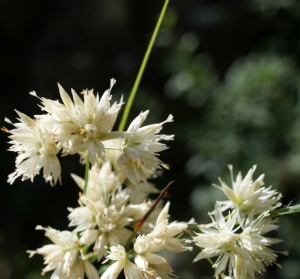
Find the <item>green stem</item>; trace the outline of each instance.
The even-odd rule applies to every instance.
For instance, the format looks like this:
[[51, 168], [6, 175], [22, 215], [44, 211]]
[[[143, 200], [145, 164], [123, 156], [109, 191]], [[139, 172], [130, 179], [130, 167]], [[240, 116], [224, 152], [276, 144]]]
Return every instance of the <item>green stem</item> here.
[[210, 259], [212, 258], [207, 258], [208, 261], [211, 265], [212, 267], [214, 264], [214, 262]]
[[118, 131], [124, 131], [124, 130], [129, 113], [139, 85], [147, 63], [152, 49], [159, 30], [162, 21], [168, 4], [170, 0], [165, 0], [165, 1], [164, 5], [162, 9], [158, 20], [152, 36], [148, 46], [143, 60], [138, 73], [132, 89], [128, 100], [126, 104], [124, 112], [119, 126]]
[[84, 196], [86, 194], [88, 181], [88, 177], [90, 165], [88, 154], [87, 152], [86, 158], [85, 173], [85, 182], [83, 192]]
[[275, 217], [279, 217], [285, 215], [291, 214], [300, 213], [300, 205], [294, 205], [296, 206], [291, 206], [278, 209], [274, 210], [270, 212], [270, 216], [274, 218]]

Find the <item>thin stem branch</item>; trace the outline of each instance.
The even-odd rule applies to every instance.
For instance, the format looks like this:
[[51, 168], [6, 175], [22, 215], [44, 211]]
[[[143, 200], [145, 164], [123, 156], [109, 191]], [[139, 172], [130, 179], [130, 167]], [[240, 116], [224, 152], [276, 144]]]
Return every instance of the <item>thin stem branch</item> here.
[[83, 192], [84, 196], [86, 194], [88, 181], [88, 177], [90, 165], [88, 154], [87, 152], [86, 158], [85, 173], [85, 182]]
[[165, 0], [165, 2], [161, 12], [152, 36], [148, 46], [138, 73], [132, 89], [128, 100], [126, 104], [124, 112], [119, 126], [118, 131], [124, 131], [124, 130], [129, 113], [138, 88], [143, 74], [149, 58], [152, 49], [159, 30], [162, 21], [169, 2], [169, 0]]
[[300, 205], [293, 205], [295, 206], [290, 206], [274, 210], [270, 212], [270, 216], [274, 218], [275, 217], [279, 217], [285, 215], [291, 214], [300, 213]]
[[134, 230], [128, 239], [125, 246], [125, 249], [128, 249], [130, 245], [132, 240], [136, 235], [142, 226], [148, 218], [155, 208], [159, 202], [164, 196], [166, 192], [173, 183], [175, 181], [171, 181], [162, 191], [158, 197], [152, 205], [150, 209], [148, 211], [144, 216], [140, 222], [138, 223], [134, 229]]

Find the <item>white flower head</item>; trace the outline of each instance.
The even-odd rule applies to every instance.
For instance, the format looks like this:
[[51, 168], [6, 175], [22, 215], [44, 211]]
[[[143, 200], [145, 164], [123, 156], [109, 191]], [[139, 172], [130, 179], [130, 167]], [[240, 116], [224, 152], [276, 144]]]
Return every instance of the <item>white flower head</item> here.
[[134, 119], [127, 130], [128, 134], [124, 139], [122, 147], [124, 154], [119, 157], [118, 161], [119, 165], [124, 165], [127, 176], [132, 183], [137, 184], [136, 175], [146, 183], [145, 170], [154, 170], [162, 168], [168, 169], [168, 165], [164, 164], [161, 160], [157, 158], [158, 153], [168, 148], [166, 145], [160, 142], [162, 140], [173, 140], [174, 135], [168, 135], [158, 134], [162, 128], [163, 124], [169, 122], [173, 122], [173, 116], [171, 115], [164, 121], [160, 123], [141, 127], [145, 120], [149, 112], [150, 111], [140, 112], [140, 115]]
[[110, 89], [105, 91], [101, 98], [94, 94], [93, 90], [85, 90], [82, 92], [84, 99], [83, 101], [73, 89], [72, 91], [73, 101], [63, 88], [59, 84], [59, 89], [63, 104], [42, 98], [42, 109], [49, 113], [48, 121], [52, 128], [52, 130], [56, 137], [56, 140], [62, 144], [63, 149], [62, 151], [64, 155], [73, 154], [87, 150], [90, 162], [95, 165], [98, 158], [104, 161], [105, 155], [105, 150], [103, 145], [103, 141], [121, 137], [125, 133], [117, 132], [111, 132], [122, 104], [122, 100], [118, 103], [110, 104], [111, 97], [110, 93], [112, 88], [115, 83], [115, 79], [111, 79]]
[[[276, 263], [277, 257], [276, 252], [269, 247], [283, 240], [273, 238], [269, 238], [264, 235], [273, 230], [277, 230], [279, 226], [277, 225], [278, 219], [274, 219], [270, 218], [268, 212], [264, 212], [254, 219], [254, 220], [248, 219], [243, 226], [243, 230], [240, 235], [240, 239], [241, 247], [246, 250], [251, 257], [255, 262], [255, 264], [244, 266], [246, 267], [244, 272], [246, 272], [251, 276], [256, 272], [260, 273], [260, 274], [266, 271], [265, 267], [273, 265], [273, 263], [280, 267], [280, 265]], [[287, 255], [286, 251], [279, 253]]]
[[162, 210], [158, 217], [155, 225], [152, 231], [142, 237], [138, 238], [134, 245], [136, 252], [140, 254], [146, 251], [156, 252], [165, 249], [175, 252], [180, 252], [190, 250], [190, 247], [186, 247], [185, 240], [179, 237], [187, 227], [189, 225], [185, 222], [177, 222], [175, 221], [169, 224], [168, 217], [168, 212], [170, 204], [169, 201]]
[[129, 198], [119, 187], [114, 193], [96, 201], [84, 195], [81, 195], [80, 200], [86, 206], [81, 206], [73, 209], [69, 215], [70, 222], [69, 226], [76, 226], [75, 232], [85, 231], [80, 241], [81, 244], [90, 245], [94, 243], [93, 249], [99, 260], [106, 254], [106, 247], [120, 244], [124, 244], [132, 232], [127, 228], [133, 220], [126, 210], [127, 203]]
[[[87, 190], [85, 196], [86, 196], [94, 201], [98, 201], [100, 199], [105, 200], [111, 196], [117, 189], [121, 184], [120, 177], [116, 176], [114, 171], [112, 170], [112, 166], [110, 162], [106, 162], [100, 167], [96, 164], [90, 169], [88, 175], [88, 179]], [[85, 180], [82, 178], [74, 174], [70, 174], [80, 189], [84, 189]]]
[[215, 211], [215, 219], [211, 216], [213, 223], [212, 227], [203, 226], [199, 226], [199, 229], [202, 230], [202, 233], [195, 233], [198, 235], [192, 239], [198, 247], [204, 248], [197, 256], [194, 260], [194, 262], [200, 260], [204, 258], [210, 258], [218, 256], [218, 258], [213, 266], [215, 269], [215, 276], [224, 271], [228, 265], [228, 269], [232, 272], [235, 266], [235, 255], [242, 255], [250, 260], [250, 257], [236, 244], [239, 239], [239, 235], [235, 233], [239, 227], [235, 227], [235, 224], [237, 216], [236, 214], [230, 215], [226, 221], [219, 207], [216, 204]]
[[43, 175], [46, 181], [52, 185], [56, 184], [58, 180], [61, 182], [61, 170], [60, 163], [57, 157], [57, 153], [61, 150], [60, 144], [57, 144], [52, 133], [42, 119], [37, 119], [35, 120], [20, 112], [16, 111], [20, 118], [19, 117], [20, 122], [13, 124], [10, 120], [6, 119], [5, 120], [13, 125], [17, 128], [10, 130], [2, 129], [11, 134], [9, 137], [12, 141], [8, 142], [13, 145], [8, 150], [18, 152], [18, 155], [16, 159], [16, 171], [9, 175], [8, 182], [12, 185], [16, 178], [21, 176], [22, 180], [31, 179], [32, 182], [34, 178], [40, 171], [43, 167]]
[[[110, 162], [106, 162], [100, 167], [95, 164], [89, 172], [89, 176], [86, 194], [80, 196], [79, 203], [86, 206], [80, 206], [74, 209], [70, 209], [71, 213], [69, 215], [70, 222], [69, 226], [76, 226], [74, 232], [80, 232], [84, 231], [80, 240], [81, 245], [92, 245], [94, 242], [94, 251], [99, 261], [106, 253], [106, 246], [123, 245], [125, 244], [132, 231], [129, 227], [133, 227], [136, 222], [140, 221], [145, 214], [149, 209], [151, 204], [142, 202], [134, 205], [130, 204], [130, 198], [131, 190], [127, 188], [122, 188], [118, 177], [114, 174]], [[84, 180], [78, 176], [72, 175], [81, 189], [84, 185]], [[147, 222], [147, 228], [152, 225]]]
[[254, 182], [252, 179], [253, 174], [256, 168], [256, 166], [250, 169], [243, 180], [242, 176], [240, 172], [237, 176], [236, 181], [233, 180], [232, 167], [233, 166], [229, 165], [230, 170], [232, 179], [232, 188], [228, 187], [225, 182], [219, 179], [221, 183], [221, 187], [214, 185], [215, 186], [223, 191], [229, 200], [219, 202], [222, 206], [222, 210], [225, 210], [229, 208], [237, 208], [241, 213], [250, 214], [259, 214], [263, 212], [268, 210], [272, 210], [281, 205], [278, 201], [282, 196], [275, 190], [271, 190], [271, 186], [270, 188], [262, 187], [264, 184], [264, 174], [260, 175]]
[[165, 253], [156, 254], [164, 248], [164, 243], [162, 240], [153, 238], [153, 236], [149, 235], [139, 235], [134, 244], [134, 250], [136, 254], [134, 260], [135, 264], [143, 271], [145, 278], [174, 278], [176, 277], [173, 272], [173, 270], [169, 264], [168, 260], [166, 258]]
[[90, 279], [95, 279], [99, 278], [98, 273], [95, 267], [89, 262], [88, 257], [84, 256], [80, 254], [80, 248], [76, 234], [68, 231], [58, 231], [49, 227], [50, 228], [44, 228], [40, 226], [37, 226], [36, 229], [41, 230], [45, 230], [45, 234], [54, 244], [46, 245], [40, 248], [35, 251], [27, 251], [31, 258], [35, 253], [42, 254], [44, 257], [46, 266], [43, 270], [43, 275], [47, 272], [53, 270], [54, 271], [51, 277], [55, 279], [61, 278], [65, 279], [70, 278], [79, 278], [83, 279], [85, 274]]
[[100, 279], [116, 279], [122, 270], [124, 269], [125, 277], [127, 279], [143, 278], [142, 272], [141, 271], [138, 266], [130, 262], [128, 258], [124, 247], [120, 245], [116, 246], [112, 246], [110, 249], [109, 254], [106, 258], [107, 258], [104, 262], [104, 263], [108, 261], [109, 259], [115, 261], [103, 274]]
[[[268, 217], [268, 212], [263, 213], [257, 217], [253, 215], [242, 218], [239, 211], [235, 210], [228, 214], [227, 221], [222, 214], [221, 209], [217, 203], [215, 210], [215, 219], [211, 216], [213, 223], [208, 226], [198, 226], [203, 231], [193, 238], [196, 245], [204, 249], [197, 256], [194, 261], [206, 258], [218, 257], [213, 266], [215, 269], [215, 276], [228, 270], [229, 276], [233, 278], [238, 278], [242, 279], [255, 278], [255, 273], [262, 273], [266, 271], [265, 267], [276, 263], [277, 256], [270, 246], [281, 241], [281, 240], [266, 237], [265, 234], [279, 227], [275, 224], [277, 220], [273, 220]], [[286, 255], [286, 252], [281, 253]]]

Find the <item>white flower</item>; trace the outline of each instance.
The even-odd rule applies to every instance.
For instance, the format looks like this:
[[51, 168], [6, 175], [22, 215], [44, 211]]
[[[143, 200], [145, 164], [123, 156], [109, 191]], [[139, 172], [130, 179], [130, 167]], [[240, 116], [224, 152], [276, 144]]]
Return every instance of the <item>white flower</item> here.
[[45, 262], [44, 263], [48, 265], [43, 269], [43, 275], [49, 271], [54, 270], [51, 279], [84, 279], [84, 273], [90, 279], [99, 279], [98, 273], [96, 269], [89, 261], [87, 256], [80, 255], [80, 246], [79, 246], [76, 234], [68, 231], [58, 231], [49, 227], [50, 228], [44, 228], [38, 225], [36, 229], [45, 230], [45, 235], [52, 240], [53, 244], [46, 245], [40, 248], [35, 251], [27, 251], [31, 257], [36, 253], [44, 255]]
[[126, 251], [125, 250], [123, 246], [119, 245], [117, 246], [113, 246], [110, 248], [109, 255], [105, 258], [108, 258], [103, 262], [105, 263], [109, 259], [112, 260], [117, 261], [111, 265], [103, 274], [100, 279], [116, 279], [122, 270], [124, 269], [125, 278], [128, 279], [134, 279], [143, 278], [142, 272], [141, 271], [135, 264], [131, 263], [127, 257]]
[[139, 235], [134, 244], [134, 250], [136, 254], [134, 259], [135, 263], [143, 272], [145, 278], [163, 278], [167, 279], [172, 277], [173, 279], [174, 273], [166, 258], [165, 257], [165, 253], [155, 254], [163, 249], [164, 249], [164, 242], [160, 239], [156, 239], [152, 237], [154, 236], [147, 234], [149, 235]]
[[[130, 190], [126, 189], [122, 189], [118, 178], [112, 170], [110, 162], [106, 162], [101, 168], [94, 166], [89, 172], [89, 176], [86, 195], [80, 195], [80, 204], [86, 206], [81, 206], [71, 210], [69, 216], [70, 222], [69, 226], [76, 226], [74, 231], [79, 232], [84, 231], [79, 243], [89, 245], [94, 243], [94, 250], [99, 260], [106, 254], [106, 246], [111, 246], [121, 244], [125, 244], [132, 231], [128, 228], [133, 226], [135, 222], [139, 221], [149, 209], [150, 205], [143, 203], [134, 206], [129, 203], [130, 194]], [[81, 189], [83, 188], [84, 180], [74, 175], [73, 177]], [[148, 210], [145, 213], [144, 207]]]
[[[227, 222], [222, 214], [220, 207], [216, 204], [215, 213], [215, 221], [211, 216], [213, 223], [209, 226], [199, 226], [203, 233], [197, 233], [197, 236], [193, 238], [196, 245], [200, 247], [204, 248], [193, 261], [197, 261], [204, 258], [209, 258], [219, 256], [214, 265], [215, 271], [215, 276], [226, 270], [228, 265], [229, 276], [236, 279], [247, 279], [251, 278], [255, 279], [255, 273], [261, 273], [265, 272], [265, 267], [276, 263], [277, 256], [270, 246], [281, 241], [277, 239], [269, 238], [263, 235], [279, 227], [274, 224], [278, 221], [268, 217], [268, 212], [263, 213], [255, 219], [254, 215], [247, 216], [242, 219], [238, 210], [228, 214]], [[281, 253], [286, 255], [286, 252]], [[238, 230], [242, 232], [237, 233]]]
[[264, 180], [264, 174], [263, 174], [253, 182], [252, 177], [255, 170], [256, 166], [250, 169], [245, 178], [243, 179], [240, 172], [237, 176], [236, 181], [233, 180], [232, 170], [232, 166], [228, 165], [231, 172], [232, 180], [232, 189], [225, 184], [220, 178], [222, 188], [216, 185], [215, 186], [222, 190], [229, 199], [228, 201], [223, 201], [219, 202], [222, 206], [222, 211], [223, 211], [229, 208], [237, 208], [241, 213], [250, 214], [259, 214], [263, 212], [268, 210], [272, 210], [281, 205], [278, 201], [282, 196], [275, 190], [271, 190], [271, 187], [267, 188], [261, 186], [264, 185], [263, 178]]
[[122, 147], [124, 154], [119, 157], [118, 161], [119, 165], [124, 165], [127, 176], [132, 183], [137, 184], [136, 175], [142, 179], [146, 184], [145, 170], [155, 170], [162, 167], [168, 170], [168, 165], [164, 164], [161, 160], [157, 158], [159, 152], [169, 148], [160, 142], [162, 140], [173, 140], [174, 135], [158, 135], [164, 123], [173, 121], [173, 116], [171, 115], [164, 121], [158, 124], [154, 124], [142, 127], [141, 126], [145, 120], [149, 112], [149, 111], [141, 112], [138, 117], [136, 117], [130, 125], [127, 131], [128, 135], [124, 138]]
[[11, 134], [8, 138], [13, 139], [8, 143], [12, 144], [9, 150], [17, 152], [19, 154], [16, 159], [16, 171], [9, 175], [8, 181], [11, 185], [17, 177], [21, 176], [22, 180], [31, 179], [32, 182], [34, 178], [40, 171], [43, 167], [43, 176], [48, 183], [49, 181], [51, 185], [56, 184], [57, 180], [61, 181], [61, 169], [57, 154], [60, 150], [60, 145], [55, 142], [53, 134], [49, 131], [49, 127], [40, 119], [34, 120], [20, 112], [16, 111], [19, 116], [20, 123], [13, 123], [7, 119], [5, 120], [13, 125], [17, 128], [12, 130], [2, 129]]
[[[167, 260], [161, 255], [154, 253], [158, 252], [164, 248], [163, 242], [156, 240], [150, 235], [140, 235], [136, 240], [134, 245], [134, 249], [136, 253], [134, 260], [137, 266], [142, 270], [145, 277], [148, 278], [159, 278], [161, 277], [166, 279], [169, 278], [173, 278], [173, 271]], [[164, 276], [161, 275], [163, 271]]]
[[121, 137], [125, 133], [117, 132], [111, 132], [112, 129], [122, 104], [122, 99], [119, 104], [115, 102], [111, 107], [110, 103], [111, 97], [110, 93], [112, 88], [115, 83], [115, 79], [111, 79], [111, 88], [105, 91], [101, 98], [99, 98], [98, 93], [95, 97], [93, 90], [85, 90], [81, 93], [84, 95], [84, 102], [72, 89], [73, 101], [63, 88], [59, 85], [60, 94], [64, 105], [41, 97], [43, 107], [42, 109], [48, 112], [50, 116], [47, 120], [51, 126], [56, 138], [56, 140], [62, 144], [64, 155], [77, 153], [86, 150], [88, 151], [89, 159], [92, 164], [96, 163], [98, 158], [104, 160], [105, 156], [105, 150], [103, 145], [103, 141]]
[[158, 193], [159, 193], [159, 191], [154, 185], [154, 184], [148, 182], [147, 184], [142, 181], [140, 182], [136, 183], [138, 184], [129, 183], [126, 185], [128, 190], [130, 194], [130, 204], [140, 204], [144, 202], [144, 201], [148, 199], [149, 194]]
[[237, 214], [229, 215], [227, 222], [221, 212], [220, 208], [217, 205], [215, 208], [215, 216], [216, 220], [211, 216], [213, 223], [213, 227], [199, 226], [203, 233], [196, 233], [197, 237], [192, 237], [196, 245], [204, 249], [200, 252], [194, 260], [194, 262], [204, 258], [211, 258], [217, 256], [219, 256], [213, 266], [215, 269], [215, 276], [216, 276], [225, 270], [229, 261], [229, 270], [231, 274], [235, 267], [235, 255], [239, 255], [251, 261], [250, 256], [241, 248], [236, 244], [239, 239], [239, 235], [234, 232], [240, 227], [235, 227], [235, 225]]
[[[270, 247], [272, 245], [282, 241], [279, 239], [269, 238], [263, 235], [273, 230], [276, 230], [279, 226], [274, 224], [279, 221], [276, 219], [271, 219], [268, 212], [264, 212], [254, 220], [248, 219], [243, 227], [243, 231], [240, 235], [240, 241], [241, 245], [249, 254], [256, 264], [247, 265], [244, 272], [247, 272], [251, 277], [256, 272], [260, 273], [260, 274], [266, 271], [265, 266], [271, 266], [274, 262], [277, 266], [281, 266], [276, 263], [277, 256], [275, 253]], [[280, 252], [286, 255], [288, 252]]]
[[154, 229], [149, 233], [145, 235], [139, 235], [134, 244], [134, 250], [136, 254], [134, 260], [136, 264], [143, 272], [145, 278], [163, 278], [167, 279], [176, 277], [174, 274], [172, 269], [163, 253], [155, 254], [165, 249], [175, 252], [180, 252], [190, 250], [190, 247], [185, 247], [185, 240], [178, 237], [187, 227], [187, 223], [181, 222], [182, 223], [173, 222], [168, 225], [168, 211], [170, 203], [167, 203], [158, 217]]
[[[95, 201], [100, 199], [106, 202], [106, 201], [117, 189], [121, 185], [122, 177], [120, 180], [120, 177], [115, 175], [115, 173], [112, 169], [110, 162], [106, 162], [100, 167], [96, 165], [92, 166], [93, 167], [89, 170], [88, 177], [88, 181], [87, 188], [85, 196]], [[71, 174], [72, 178], [73, 178], [80, 189], [84, 189], [85, 180], [82, 178], [74, 174]]]
[[126, 206], [129, 196], [127, 195], [123, 195], [123, 191], [120, 188], [110, 196], [108, 196], [106, 201], [100, 199], [95, 201], [83, 195], [79, 199], [85, 206], [80, 207], [73, 209], [69, 216], [70, 221], [70, 226], [77, 226], [75, 230], [77, 232], [85, 230], [84, 234], [80, 240], [80, 243], [90, 245], [95, 242], [94, 250], [99, 260], [106, 254], [106, 246], [110, 245], [125, 244], [132, 231], [125, 227], [132, 223], [132, 218], [126, 213]]
[[188, 226], [188, 223], [184, 222], [178, 222], [176, 221], [169, 223], [168, 218], [169, 217], [168, 213], [170, 202], [167, 203], [161, 212], [157, 219], [156, 224], [152, 232], [147, 235], [155, 239], [155, 241], [163, 242], [163, 248], [175, 252], [182, 252], [187, 250], [191, 250], [191, 247], [187, 247], [185, 243], [185, 239], [179, 237]]

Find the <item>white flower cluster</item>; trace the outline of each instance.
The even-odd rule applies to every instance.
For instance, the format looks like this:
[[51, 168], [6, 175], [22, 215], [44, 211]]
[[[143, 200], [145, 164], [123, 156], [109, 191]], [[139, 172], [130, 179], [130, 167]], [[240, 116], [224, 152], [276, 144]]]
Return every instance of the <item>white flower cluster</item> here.
[[[265, 237], [267, 233], [278, 228], [276, 221], [272, 219], [269, 212], [280, 206], [279, 200], [281, 196], [274, 189], [264, 187], [263, 175], [253, 182], [254, 165], [243, 180], [240, 172], [234, 182], [231, 165], [232, 188], [228, 187], [220, 178], [221, 186], [216, 186], [224, 192], [229, 200], [217, 202], [215, 209], [210, 215], [212, 220], [211, 224], [198, 226], [198, 231], [193, 234], [188, 225], [195, 227], [194, 221], [186, 222], [169, 222], [169, 201], [164, 207], [161, 200], [165, 191], [154, 201], [149, 198], [149, 194], [160, 192], [147, 180], [157, 176], [157, 170], [169, 167], [158, 158], [159, 152], [168, 148], [161, 140], [172, 140], [174, 136], [159, 134], [164, 123], [173, 121], [172, 114], [162, 123], [143, 126], [149, 111], [142, 112], [134, 119], [125, 132], [112, 131], [123, 101], [110, 105], [111, 97], [110, 93], [115, 82], [112, 78], [110, 89], [106, 90], [101, 98], [91, 90], [82, 91], [83, 101], [72, 89], [72, 99], [59, 84], [62, 103], [40, 97], [43, 115], [36, 115], [35, 120], [17, 111], [19, 122], [14, 124], [6, 118], [16, 129], [1, 128], [10, 134], [10, 150], [18, 153], [15, 172], [9, 175], [8, 182], [12, 184], [17, 177], [32, 180], [43, 168], [44, 179], [52, 185], [61, 180], [61, 170], [58, 155], [68, 155], [79, 154], [81, 163], [92, 163], [91, 169], [86, 168], [86, 179], [72, 174], [73, 179], [82, 191], [79, 197], [79, 207], [69, 209], [69, 227], [76, 227], [71, 231], [58, 231], [54, 229], [37, 226], [37, 230], [45, 230], [45, 234], [53, 243], [28, 253], [32, 256], [37, 253], [44, 256], [45, 264], [42, 274], [52, 270], [51, 279], [116, 279], [124, 269], [125, 279], [168, 279], [177, 278], [167, 259], [168, 252], [181, 252], [193, 250], [188, 244], [193, 243], [203, 249], [194, 260], [218, 257], [213, 265], [215, 276], [234, 279], [254, 279], [257, 273], [264, 273], [269, 265], [276, 264], [277, 255], [270, 247], [281, 240]], [[222, 213], [227, 210], [231, 210], [225, 218]], [[94, 267], [103, 264], [99, 271]], [[37, 97], [35, 92], [30, 93]]]
[[[167, 165], [157, 158], [158, 152], [168, 149], [160, 140], [173, 140], [173, 135], [168, 136], [158, 134], [164, 123], [174, 121], [171, 114], [165, 122], [141, 127], [147, 116], [149, 111], [142, 112], [130, 125], [127, 132], [111, 131], [114, 125], [120, 109], [123, 103], [121, 98], [119, 103], [110, 104], [111, 97], [110, 92], [116, 80], [111, 79], [110, 89], [106, 90], [101, 98], [91, 90], [82, 91], [84, 101], [72, 90], [73, 101], [59, 84], [60, 95], [63, 102], [40, 98], [42, 104], [40, 108], [48, 114], [38, 115], [33, 119], [17, 111], [19, 123], [14, 124], [8, 119], [4, 120], [14, 125], [16, 129], [1, 128], [10, 134], [10, 150], [18, 153], [15, 172], [9, 175], [8, 181], [11, 185], [16, 178], [21, 176], [23, 180], [32, 179], [43, 169], [45, 180], [53, 185], [61, 180], [61, 169], [58, 154], [66, 155], [81, 154], [83, 163], [87, 153], [89, 161], [93, 164], [105, 161], [106, 153], [106, 146], [117, 150], [117, 161], [119, 166], [124, 168], [130, 181], [135, 184], [140, 178], [146, 183], [146, 173], [162, 167], [167, 168]], [[120, 139], [113, 142], [113, 148], [110, 141], [114, 139]], [[37, 97], [35, 92], [29, 93]]]
[[[89, 172], [89, 177], [86, 194], [80, 195], [79, 202], [81, 206], [74, 209], [70, 209], [71, 213], [69, 214], [70, 226], [76, 226], [74, 232], [81, 233], [80, 243], [83, 245], [89, 245], [94, 244], [93, 249], [99, 261], [106, 253], [107, 247], [113, 246], [119, 244], [124, 245], [131, 234], [138, 221], [140, 221], [150, 208], [152, 204], [152, 201], [145, 202], [143, 191], [141, 195], [137, 194], [143, 189], [126, 187], [122, 189], [122, 183], [124, 186], [124, 178], [120, 180], [122, 176], [117, 176], [112, 170], [111, 162], [107, 161], [101, 168], [94, 166]], [[162, 207], [158, 206], [144, 225], [141, 230], [148, 231], [154, 227], [154, 223]], [[84, 185], [84, 180], [78, 176], [72, 175], [79, 187], [83, 189]], [[130, 204], [130, 196], [135, 193], [141, 199], [135, 204]]]
[[167, 279], [172, 278], [177, 278], [168, 262], [163, 255], [158, 253], [166, 249], [173, 252], [182, 252], [193, 248], [186, 246], [184, 239], [180, 239], [179, 235], [187, 228], [188, 224], [184, 222], [173, 222], [169, 224], [168, 219], [168, 214], [169, 204], [168, 202], [157, 218], [155, 226], [152, 231], [147, 234], [140, 234], [135, 241], [132, 253], [130, 256], [134, 259], [129, 260], [129, 256], [124, 247], [120, 245], [116, 246], [112, 246], [105, 262], [109, 260], [115, 261], [104, 273], [100, 279], [116, 279], [121, 271], [124, 269], [125, 277], [128, 278], [146, 278], [148, 279], [163, 278]]
[[44, 230], [46, 231], [45, 235], [52, 240], [53, 244], [46, 245], [40, 248], [35, 251], [27, 251], [31, 257], [36, 253], [44, 255], [45, 262], [44, 263], [48, 265], [43, 269], [42, 275], [51, 270], [55, 270], [52, 275], [50, 279], [60, 279], [79, 278], [83, 279], [85, 274], [90, 279], [95, 279], [99, 278], [97, 269], [91, 263], [89, 259], [92, 255], [92, 253], [83, 255], [83, 251], [80, 247], [76, 233], [67, 231], [61, 231], [61, 232], [51, 228], [44, 228], [40, 226], [36, 226], [38, 230]]
[[[70, 210], [69, 218], [70, 222], [69, 226], [77, 226], [72, 232], [68, 231], [59, 232], [51, 228], [45, 229], [38, 225], [37, 229], [44, 229], [47, 235], [55, 244], [47, 245], [34, 251], [28, 251], [32, 257], [35, 253], [44, 255], [46, 266], [43, 270], [43, 274], [48, 271], [54, 270], [51, 278], [84, 279], [84, 273], [90, 279], [99, 279], [98, 272], [89, 260], [93, 258], [99, 262], [105, 255], [107, 259], [104, 263], [110, 259], [116, 261], [104, 273], [100, 278], [116, 278], [123, 268], [126, 278], [174, 278], [174, 273], [164, 255], [155, 254], [164, 250], [176, 252], [182, 252], [192, 248], [186, 246], [185, 239], [178, 238], [189, 225], [184, 222], [175, 222], [169, 223], [168, 218], [169, 202], [162, 208], [159, 204], [139, 229], [139, 235], [130, 242], [132, 253], [126, 252], [125, 247], [138, 223], [149, 210], [152, 205], [152, 200], [144, 201], [145, 187], [127, 187], [123, 188], [121, 182], [125, 183], [124, 176], [112, 170], [111, 162], [107, 161], [100, 167], [94, 165], [90, 171], [86, 193], [80, 195], [79, 202], [80, 206]], [[80, 188], [84, 188], [85, 180], [73, 174], [74, 179]], [[130, 203], [130, 197], [133, 193], [136, 198], [134, 204]], [[129, 254], [134, 259], [135, 265], [129, 260]], [[154, 189], [149, 186], [149, 190]], [[133, 192], [142, 192], [138, 194]]]
[[[276, 224], [277, 220], [270, 217], [269, 211], [281, 205], [278, 201], [282, 196], [270, 188], [262, 187], [264, 175], [261, 175], [256, 181], [252, 182], [252, 177], [256, 167], [255, 165], [243, 179], [240, 172], [235, 181], [233, 181], [232, 166], [229, 166], [232, 178], [232, 189], [227, 186], [222, 180], [220, 180], [222, 187], [219, 187], [230, 200], [217, 202], [214, 212], [211, 214], [212, 223], [208, 225], [200, 225], [201, 234], [196, 232], [197, 236], [193, 238], [195, 244], [203, 249], [194, 260], [195, 261], [206, 258], [218, 257], [213, 266], [215, 269], [215, 276], [228, 272], [228, 278], [237, 279], [244, 279], [255, 278], [256, 273], [263, 273], [266, 271], [265, 267], [276, 263], [277, 256], [270, 246], [282, 240], [266, 237], [265, 234], [278, 228]], [[233, 210], [229, 213], [226, 219], [221, 212], [229, 208]], [[212, 215], [216, 215], [214, 219]], [[281, 253], [286, 254], [286, 252]]]
[[[82, 191], [79, 198], [79, 208], [69, 208], [70, 227], [75, 227], [74, 231], [58, 231], [54, 229], [37, 226], [37, 230], [45, 230], [45, 234], [53, 243], [28, 253], [32, 256], [37, 253], [44, 256], [46, 266], [42, 274], [53, 271], [51, 279], [61, 278], [70, 279], [99, 278], [99, 274], [92, 261], [101, 262], [107, 255], [107, 261], [114, 258], [115, 250], [119, 256], [124, 253], [124, 260], [110, 266], [101, 278], [111, 278], [123, 268], [127, 271], [127, 266], [133, 267], [137, 276], [133, 275], [129, 278], [174, 278], [173, 271], [165, 257], [156, 253], [165, 250], [180, 252], [187, 250], [185, 240], [178, 237], [188, 227], [187, 223], [168, 222], [169, 203], [162, 209], [162, 201], [154, 206], [153, 201], [148, 198], [149, 194], [160, 192], [146, 180], [156, 176], [157, 169], [168, 168], [157, 156], [159, 152], [168, 148], [161, 140], [172, 140], [174, 136], [159, 134], [164, 123], [173, 121], [172, 114], [162, 123], [143, 126], [149, 111], [142, 112], [134, 119], [126, 132], [116, 132], [112, 130], [123, 101], [110, 105], [111, 96], [110, 92], [116, 80], [111, 80], [111, 87], [100, 97], [91, 90], [82, 91], [83, 100], [72, 90], [72, 100], [59, 84], [62, 102], [41, 98], [41, 110], [47, 112], [32, 119], [19, 111], [19, 123], [13, 124], [9, 119], [5, 120], [14, 125], [15, 129], [9, 130], [3, 127], [4, 131], [10, 133], [10, 150], [18, 152], [16, 163], [16, 171], [9, 176], [8, 182], [13, 183], [16, 178], [21, 176], [22, 180], [33, 179], [43, 168], [45, 180], [53, 185], [61, 180], [61, 170], [58, 155], [67, 155], [80, 154], [82, 163], [91, 162], [93, 167], [89, 170], [87, 181], [73, 174], [73, 178]], [[132, 248], [131, 257], [134, 257], [135, 264], [130, 262], [126, 245]], [[151, 209], [151, 214], [139, 225], [140, 221]], [[138, 237], [135, 231], [138, 226]], [[132, 240], [127, 243], [132, 234]], [[30, 93], [37, 97], [35, 92]]]

